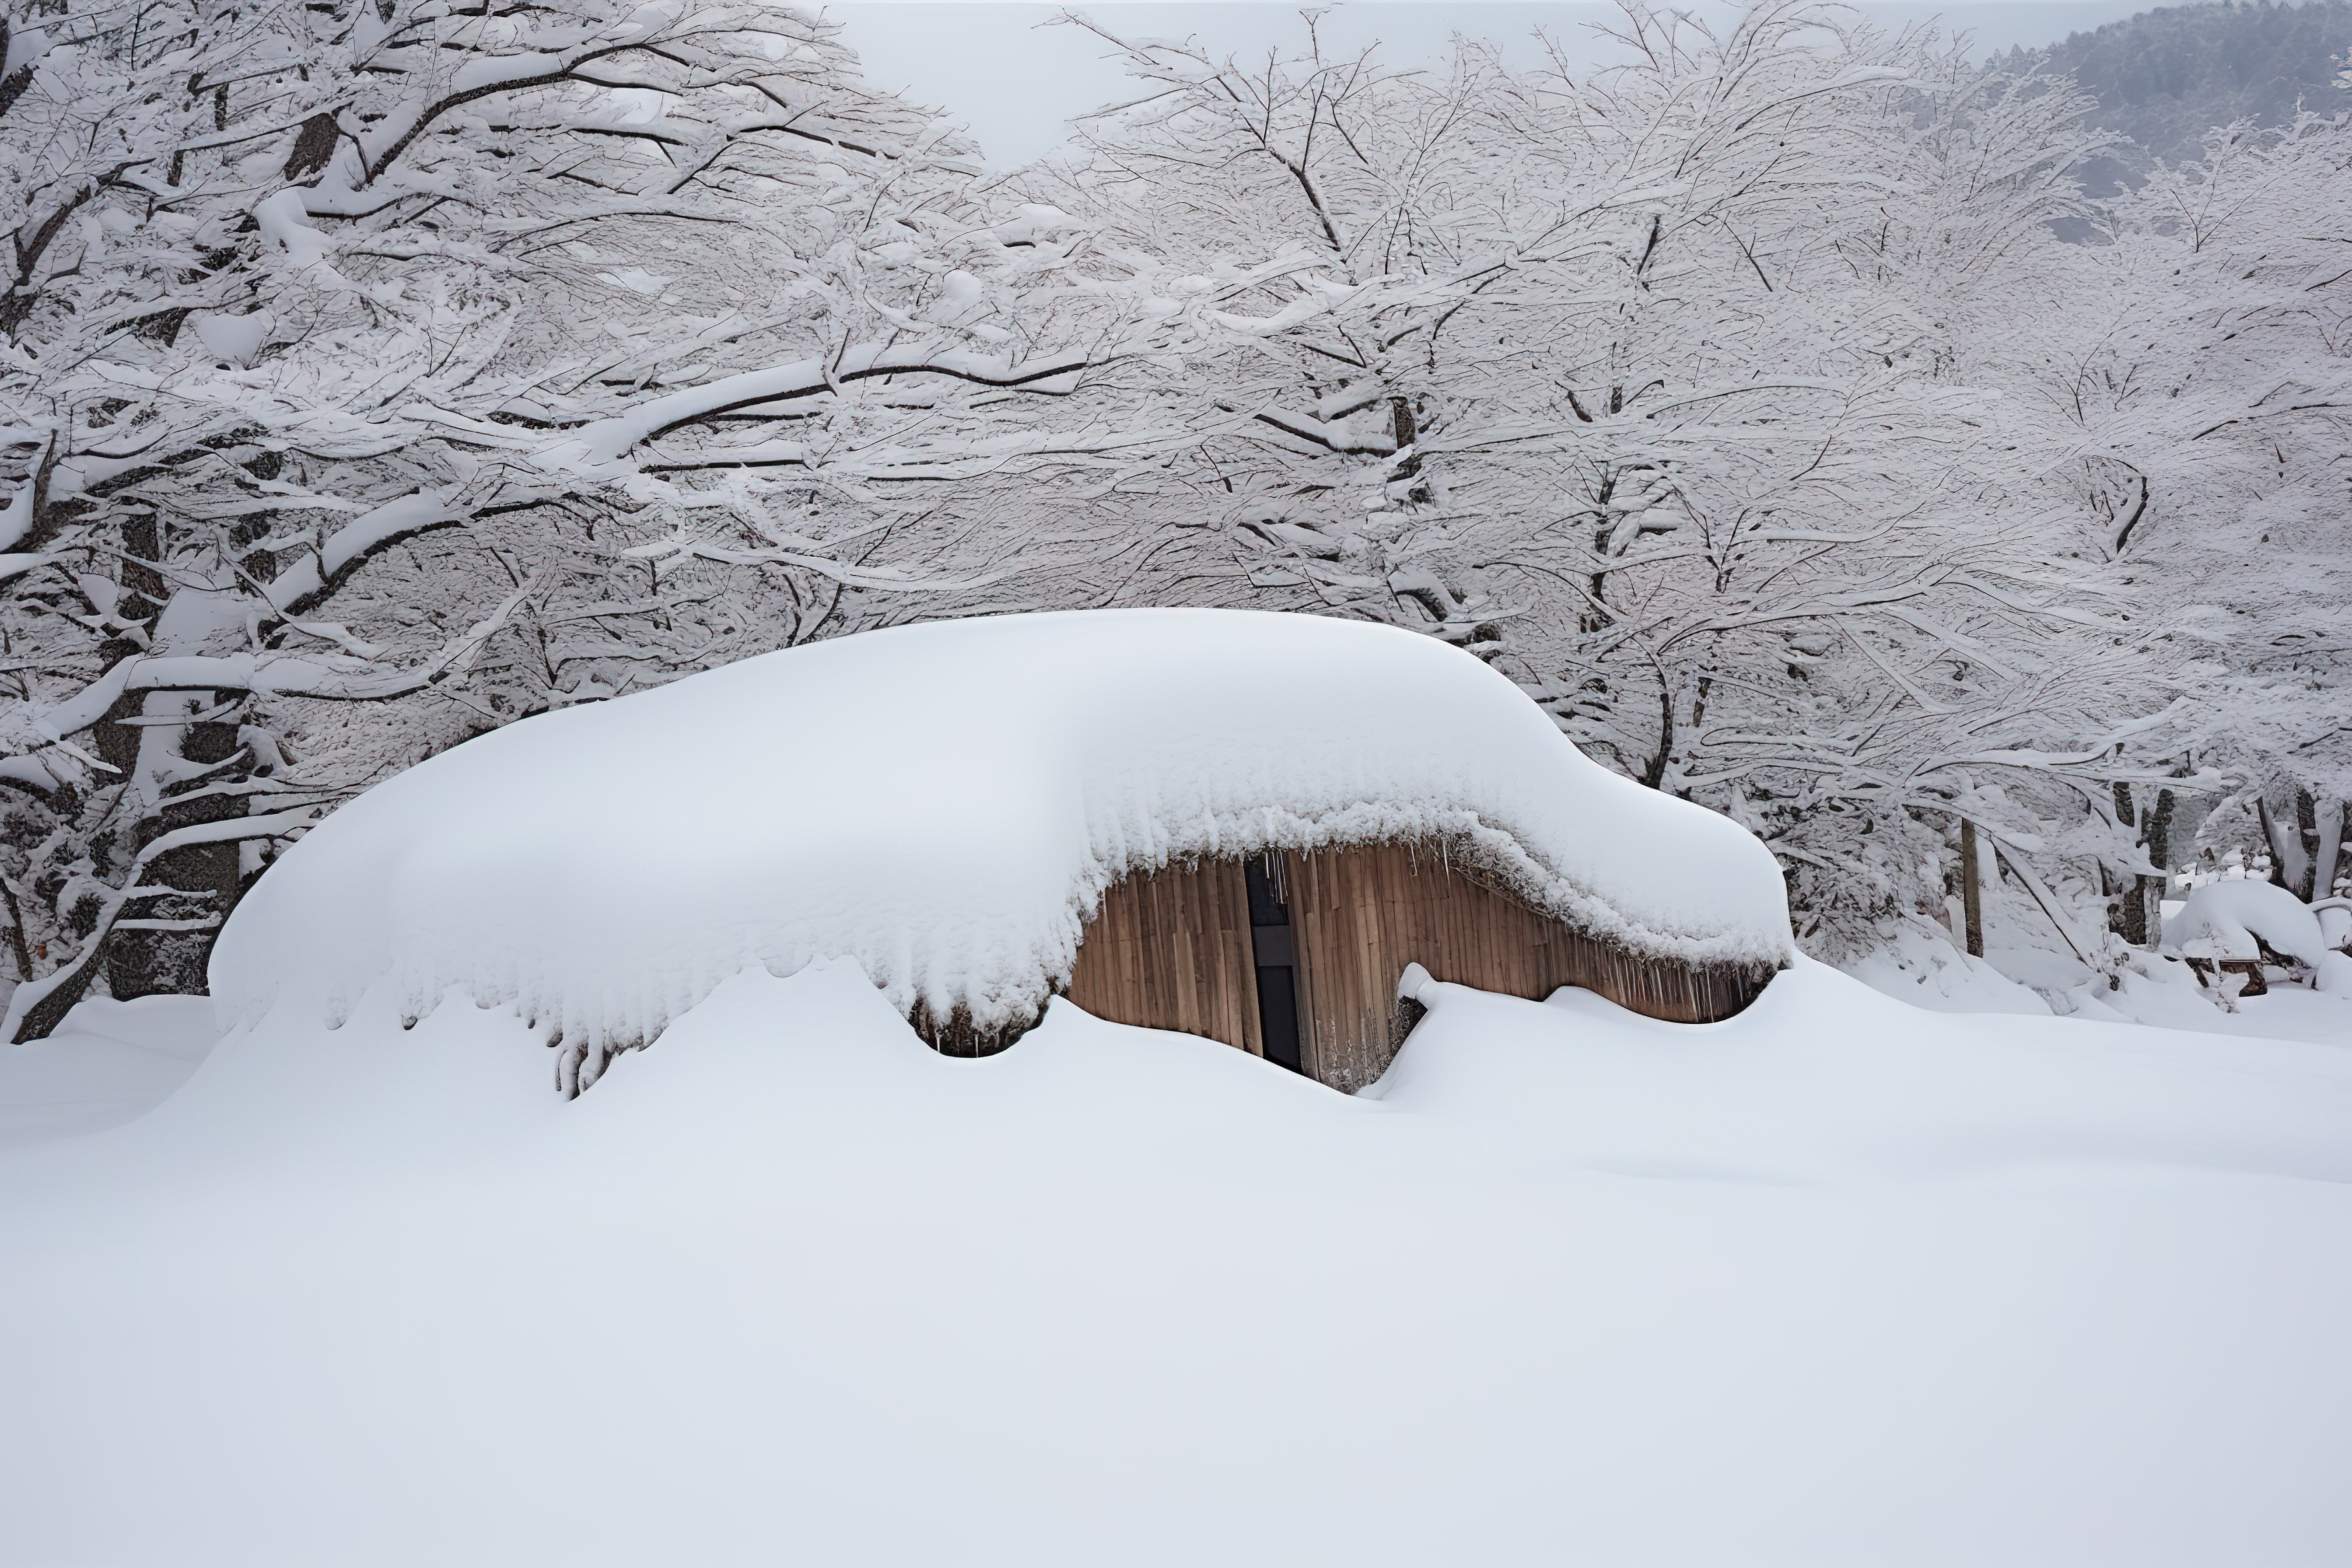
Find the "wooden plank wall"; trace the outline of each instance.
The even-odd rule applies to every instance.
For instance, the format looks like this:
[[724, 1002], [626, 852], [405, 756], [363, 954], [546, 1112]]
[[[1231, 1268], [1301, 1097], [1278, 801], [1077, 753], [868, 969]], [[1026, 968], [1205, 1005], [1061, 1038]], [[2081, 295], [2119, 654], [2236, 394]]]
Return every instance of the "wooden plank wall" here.
[[[1288, 904], [1297, 947], [1304, 1068], [1320, 1081], [1349, 1093], [1373, 1082], [1393, 1058], [1409, 1024], [1394, 995], [1405, 964], [1418, 961], [1436, 978], [1538, 1000], [1564, 985], [1582, 986], [1645, 1016], [1690, 1024], [1728, 1018], [1750, 1003], [1770, 976], [1737, 966], [1704, 966], [1642, 959], [1580, 933], [1477, 879], [1434, 845], [1375, 845], [1278, 857], [1276, 883]], [[1081, 945], [1069, 995], [1089, 1013], [1116, 1021], [1196, 1033], [1262, 1055], [1245, 886], [1238, 861], [1171, 868], [1114, 886]]]
[[1067, 995], [1087, 1012], [1111, 1021], [1197, 1034], [1263, 1056], [1246, 887], [1240, 860], [1171, 865], [1154, 874], [1125, 879], [1107, 890], [1099, 915], [1087, 928]]
[[1286, 888], [1300, 952], [1301, 982], [1312, 1041], [1305, 1054], [1310, 1075], [1349, 1093], [1375, 1080], [1393, 1058], [1405, 1032], [1394, 990], [1407, 963], [1420, 962], [1434, 978], [1538, 1000], [1566, 985], [1581, 986], [1650, 1017], [1696, 1024], [1729, 1016], [1751, 1002], [1766, 977], [1637, 957], [1581, 934], [1469, 875], [1437, 846], [1374, 845], [1284, 856]]

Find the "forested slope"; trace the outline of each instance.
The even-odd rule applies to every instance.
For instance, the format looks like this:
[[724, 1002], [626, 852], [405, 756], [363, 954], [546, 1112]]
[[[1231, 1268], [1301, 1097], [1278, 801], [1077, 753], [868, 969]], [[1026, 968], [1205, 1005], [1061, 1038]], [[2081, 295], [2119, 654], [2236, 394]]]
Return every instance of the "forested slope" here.
[[2299, 111], [2330, 117], [2352, 106], [2345, 72], [2352, 54], [2352, 4], [2345, 0], [2309, 0], [2294, 5], [2223, 1], [2217, 4], [2160, 7], [2070, 37], [2044, 51], [2013, 47], [1996, 68], [2011, 73], [2031, 68], [2038, 56], [2042, 69], [2070, 76], [2096, 103], [2095, 123], [2129, 139], [2139, 151], [2100, 161], [2085, 174], [2093, 194], [2109, 194], [2120, 178], [2143, 172], [2150, 158], [2179, 163], [2202, 159], [2204, 136], [2211, 129], [2247, 121], [2270, 129], [2291, 123]]

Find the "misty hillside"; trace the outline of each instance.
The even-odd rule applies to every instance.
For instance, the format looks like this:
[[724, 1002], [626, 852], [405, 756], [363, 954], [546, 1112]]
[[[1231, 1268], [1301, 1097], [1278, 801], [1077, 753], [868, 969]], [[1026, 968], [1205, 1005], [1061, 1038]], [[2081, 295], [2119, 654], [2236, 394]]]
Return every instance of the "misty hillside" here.
[[[2174, 163], [2197, 158], [2204, 131], [2248, 118], [2265, 127], [2285, 123], [2302, 108], [2329, 116], [2352, 106], [2352, 95], [2338, 79], [2352, 48], [2352, 0], [2313, 0], [2299, 5], [2221, 2], [2217, 4], [2158, 8], [2069, 37], [2046, 52], [2046, 68], [2069, 73], [2099, 101], [2099, 124], [2133, 139], [2148, 156]], [[2086, 169], [2086, 183], [2094, 195], [2113, 195], [2119, 174], [2145, 163], [2145, 156], [2125, 163], [2104, 161]], [[2023, 69], [2037, 53], [2020, 47], [1994, 59], [1995, 68]]]

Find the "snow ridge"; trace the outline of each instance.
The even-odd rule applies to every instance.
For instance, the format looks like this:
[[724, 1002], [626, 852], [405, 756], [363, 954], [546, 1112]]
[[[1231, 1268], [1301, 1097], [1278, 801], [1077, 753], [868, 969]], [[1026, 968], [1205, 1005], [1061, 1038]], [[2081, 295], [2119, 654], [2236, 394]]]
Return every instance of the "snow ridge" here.
[[1213, 610], [1131, 610], [1021, 616], [904, 627], [783, 650], [614, 701], [536, 716], [434, 757], [356, 799], [293, 847], [240, 903], [214, 953], [210, 981], [224, 1026], [259, 1018], [290, 988], [339, 1020], [372, 988], [390, 984], [412, 1017], [459, 987], [483, 1006], [509, 1005], [594, 1052], [645, 1042], [730, 975], [756, 967], [786, 975], [820, 958], [854, 958], [894, 1006], [998, 1029], [1033, 1018], [1070, 972], [1086, 921], [1116, 879], [1177, 860], [1385, 839], [1437, 840], [1584, 931], [1654, 958], [1783, 967], [1794, 955], [1779, 867], [1759, 841], [1727, 818], [1630, 783], [1584, 758], [1508, 679], [1436, 639], [1334, 618]]

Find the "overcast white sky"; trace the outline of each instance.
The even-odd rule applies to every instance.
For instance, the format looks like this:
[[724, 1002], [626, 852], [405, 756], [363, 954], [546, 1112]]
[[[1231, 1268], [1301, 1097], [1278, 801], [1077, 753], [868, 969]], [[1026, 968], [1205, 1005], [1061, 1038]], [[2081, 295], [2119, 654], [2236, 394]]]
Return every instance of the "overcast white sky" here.
[[[1065, 7], [991, 0], [857, 0], [827, 7], [865, 60], [870, 80], [942, 108], [971, 127], [992, 165], [1011, 168], [1034, 158], [1060, 142], [1066, 120], [1121, 98], [1126, 81], [1099, 40], [1076, 27], [1047, 26]], [[1348, 51], [1376, 41], [1393, 63], [1435, 61], [1454, 32], [1513, 43], [1543, 28], [1591, 59], [1584, 24], [1613, 15], [1613, 5], [1540, 0], [1425, 0], [1416, 5], [1366, 1], [1327, 8], [1320, 24], [1326, 41]], [[1255, 53], [1302, 37], [1297, 5], [1115, 0], [1076, 6], [1123, 35], [1147, 37], [1197, 37], [1221, 52]], [[1862, 4], [1858, 8], [1890, 25], [1937, 17], [1973, 34], [1981, 48], [2046, 44], [2146, 8], [2145, 0], [1993, 0], [1987, 4]]]

